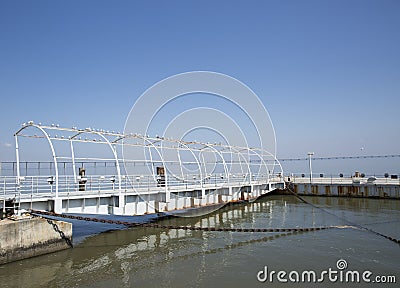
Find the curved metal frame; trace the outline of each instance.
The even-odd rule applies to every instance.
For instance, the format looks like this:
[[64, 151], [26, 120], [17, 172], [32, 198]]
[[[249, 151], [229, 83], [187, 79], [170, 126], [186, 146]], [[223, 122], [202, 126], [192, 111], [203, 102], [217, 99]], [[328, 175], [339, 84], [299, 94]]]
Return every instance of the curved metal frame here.
[[52, 152], [52, 156], [54, 164], [55, 172], [55, 197], [58, 198], [58, 182], [59, 184], [58, 178], [59, 180], [58, 170], [57, 159], [54, 147], [50, 137], [48, 133], [41, 127], [31, 122], [30, 122], [26, 125], [25, 125], [21, 128], [14, 134], [16, 145], [16, 150], [17, 170], [17, 184], [19, 187], [20, 183], [20, 171], [19, 154], [18, 135], [19, 133], [29, 127], [33, 127], [39, 129], [43, 134], [47, 140], [49, 144], [50, 148]]
[[201, 149], [200, 150], [199, 154], [200, 154], [204, 151], [204, 147], [209, 149], [214, 150], [214, 155], [215, 153], [219, 155], [223, 163], [225, 174], [228, 178], [229, 180], [229, 173], [228, 171], [226, 162], [221, 152], [214, 148], [212, 145], [208, 144], [202, 144], [205, 146]]
[[[54, 164], [55, 174], [55, 195], [57, 199], [59, 195], [59, 175], [56, 150], [53, 144], [55, 140], [65, 140], [70, 142], [71, 158], [72, 162], [75, 184], [77, 180], [76, 173], [75, 161], [74, 142], [87, 142], [105, 144], [110, 148], [116, 165], [119, 193], [122, 193], [121, 183], [122, 178], [120, 165], [116, 145], [129, 146], [137, 146], [148, 147], [150, 155], [150, 163], [154, 162], [151, 149], [155, 149], [164, 167], [169, 162], [165, 158], [164, 149], [175, 149], [178, 154], [178, 160], [170, 162], [175, 162], [181, 166], [181, 172], [183, 180], [185, 181], [182, 168], [185, 163], [184, 159], [181, 159], [180, 150], [189, 151], [196, 161], [191, 163], [196, 163], [199, 170], [201, 181], [201, 187], [203, 187], [203, 173], [207, 173], [206, 165], [203, 172], [202, 166], [206, 164], [204, 158], [205, 151], [208, 150], [215, 155], [216, 160], [215, 165], [217, 165], [219, 157], [221, 159], [226, 178], [229, 184], [231, 172], [228, 168], [229, 160], [228, 163], [223, 155], [227, 153], [234, 153], [238, 159], [238, 162], [243, 173], [243, 167], [247, 168], [247, 175], [250, 175], [250, 185], [252, 180], [252, 171], [251, 154], [260, 160], [260, 167], [266, 167], [267, 177], [269, 182], [271, 172], [267, 163], [269, 157], [273, 162], [272, 174], [274, 173], [275, 165], [279, 166], [283, 175], [282, 165], [272, 153], [261, 148], [238, 147], [234, 146], [219, 144], [213, 144], [198, 142], [188, 142], [181, 140], [177, 140], [160, 137], [153, 138], [148, 136], [143, 136], [135, 134], [124, 134], [100, 130], [68, 128], [60, 128], [57, 126], [47, 126], [35, 124], [31, 121], [22, 126], [14, 135], [16, 147], [17, 173], [17, 185], [19, 185], [21, 180], [20, 169], [20, 161], [18, 137], [23, 136], [37, 138], [45, 138], [49, 144], [51, 151]], [[51, 137], [48, 130], [57, 130], [72, 133], [72, 136], [65, 138]], [[36, 128], [41, 131], [43, 137], [23, 135], [21, 132], [30, 127]], [[82, 134], [98, 135], [103, 140], [81, 140], [76, 137]], [[142, 144], [138, 143], [134, 144], [125, 143], [121, 140], [133, 138], [143, 140]], [[168, 195], [168, 174], [166, 170], [165, 177], [166, 185], [165, 190]], [[153, 177], [157, 177], [153, 166]], [[154, 144], [158, 142], [162, 143], [159, 147]], [[111, 136], [115, 138], [110, 141]], [[223, 150], [217, 149], [219, 146]], [[230, 164], [234, 165], [234, 161]], [[112, 159], [106, 159], [107, 161]]]

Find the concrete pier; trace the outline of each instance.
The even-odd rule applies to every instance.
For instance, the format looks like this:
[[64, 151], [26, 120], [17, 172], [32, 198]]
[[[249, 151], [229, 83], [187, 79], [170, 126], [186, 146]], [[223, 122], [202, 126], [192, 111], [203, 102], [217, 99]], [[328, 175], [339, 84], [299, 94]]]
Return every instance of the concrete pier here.
[[[46, 219], [40, 218], [29, 218], [31, 219], [16, 220], [16, 221], [5, 219], [0, 221], [0, 264], [6, 263], [49, 253], [69, 248], [68, 240], [72, 242], [72, 224], [67, 222], [51, 220], [50, 224]], [[59, 230], [63, 233], [67, 240], [62, 238]], [[58, 227], [59, 231], [55, 231]]]
[[400, 182], [396, 179], [388, 179], [371, 177], [369, 178], [354, 177], [348, 178], [315, 178], [311, 184], [309, 178], [299, 178], [287, 177], [286, 179], [287, 187], [293, 192], [300, 195], [338, 196], [351, 197], [381, 198], [400, 199]]

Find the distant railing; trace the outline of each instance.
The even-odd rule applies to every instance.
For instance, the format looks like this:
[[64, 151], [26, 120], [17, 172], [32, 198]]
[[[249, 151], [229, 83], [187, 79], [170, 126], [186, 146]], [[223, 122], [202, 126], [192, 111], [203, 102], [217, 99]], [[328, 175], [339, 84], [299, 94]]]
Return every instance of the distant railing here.
[[379, 175], [364, 175], [366, 174], [346, 175], [342, 174], [336, 175], [331, 174], [329, 175], [318, 173], [312, 174], [312, 177], [310, 179], [310, 174], [300, 173], [296, 174], [292, 174], [285, 177], [285, 181], [296, 183], [300, 183], [309, 184], [310, 182], [313, 184], [334, 184], [338, 183], [347, 184], [382, 184], [389, 184], [400, 185], [400, 178], [397, 174], [387, 175], [389, 174]]

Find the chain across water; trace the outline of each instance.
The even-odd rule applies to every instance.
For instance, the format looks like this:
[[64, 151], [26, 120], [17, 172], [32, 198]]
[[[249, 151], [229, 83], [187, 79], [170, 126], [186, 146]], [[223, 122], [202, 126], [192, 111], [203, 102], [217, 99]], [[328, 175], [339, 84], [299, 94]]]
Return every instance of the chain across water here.
[[[189, 230], [198, 231], [206, 231], [229, 232], [261, 233], [303, 232], [324, 230], [336, 228], [337, 229], [356, 229], [368, 231], [385, 238], [400, 245], [400, 240], [359, 225], [342, 225], [300, 228], [226, 228], [208, 227], [186, 226], [163, 225], [155, 223], [143, 223], [114, 220], [98, 219], [100, 218], [78, 216], [62, 214], [51, 212], [35, 210], [29, 211], [33, 215], [41, 215], [71, 219], [111, 224], [122, 225], [130, 227], [146, 227], [164, 229]], [[325, 210], [308, 202], [289, 189], [290, 192], [302, 201], [324, 211]], [[55, 229], [63, 239], [67, 239], [60, 232]], [[72, 247], [72, 242], [70, 246]]]
[[344, 228], [357, 228], [352, 226], [326, 226], [318, 227], [296, 228], [226, 228], [208, 227], [188, 226], [184, 226], [164, 225], [153, 223], [140, 223], [106, 219], [102, 219], [90, 217], [76, 216], [73, 215], [59, 214], [52, 212], [33, 210], [29, 212], [34, 215], [41, 215], [64, 218], [70, 219], [103, 223], [120, 225], [124, 225], [130, 227], [147, 227], [163, 229], [189, 230], [198, 231], [207, 231], [230, 232], [247, 232], [245, 233], [254, 232], [263, 232], [261, 233], [270, 232], [304, 232], [324, 230], [328, 229], [337, 228], [343, 229]]

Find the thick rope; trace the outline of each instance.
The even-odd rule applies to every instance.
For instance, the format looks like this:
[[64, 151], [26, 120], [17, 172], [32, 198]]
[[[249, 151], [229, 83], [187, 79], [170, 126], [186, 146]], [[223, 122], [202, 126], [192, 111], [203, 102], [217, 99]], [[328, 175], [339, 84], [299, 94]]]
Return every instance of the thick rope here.
[[288, 191], [301, 201], [313, 207], [322, 211], [339, 219], [349, 224], [350, 225], [345, 227], [353, 228], [370, 232], [376, 235], [380, 236], [398, 244], [400, 244], [400, 240], [392, 237], [373, 230], [369, 228], [363, 226], [350, 221], [333, 213], [328, 211], [325, 209], [315, 205], [314, 204], [307, 201], [289, 188], [291, 187], [287, 187], [287, 191]]

